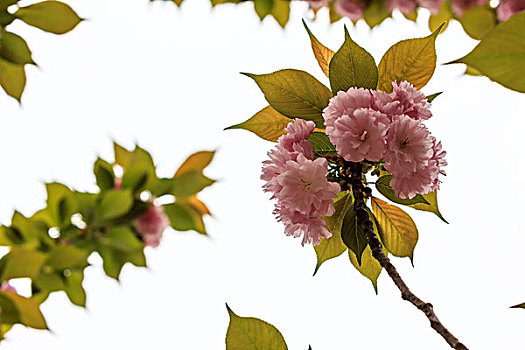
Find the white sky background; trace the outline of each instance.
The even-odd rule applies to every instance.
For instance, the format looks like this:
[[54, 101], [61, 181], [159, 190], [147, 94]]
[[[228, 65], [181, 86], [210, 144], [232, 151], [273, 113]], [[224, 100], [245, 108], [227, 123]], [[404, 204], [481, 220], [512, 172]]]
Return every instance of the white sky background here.
[[[307, 13], [305, 4], [294, 5], [289, 25], [283, 32], [271, 18], [259, 24], [251, 4], [220, 6], [212, 10], [208, 0], [187, 0], [181, 10], [169, 3], [150, 3], [145, 0], [77, 0], [68, 2], [83, 17], [90, 19], [65, 36], [56, 36], [19, 24], [9, 27], [28, 41], [39, 68], [30, 67], [22, 106], [0, 93], [0, 159], [3, 169], [0, 179], [0, 222], [7, 224], [14, 208], [29, 216], [45, 204], [44, 182], [57, 180], [79, 190], [93, 190], [92, 165], [98, 154], [112, 160], [112, 139], [130, 148], [137, 142], [152, 153], [161, 173], [169, 176], [192, 151], [218, 148], [218, 152], [207, 174], [221, 181], [201, 194], [215, 216], [206, 221], [211, 238], [168, 230], [159, 249], [147, 249], [148, 270], [125, 266], [120, 284], [104, 276], [99, 258], [93, 257], [84, 283], [88, 296], [87, 310], [71, 305], [63, 293], [55, 293], [42, 307], [53, 333], [16, 326], [2, 345], [2, 350], [41, 349], [223, 349], [228, 320], [225, 302], [239, 315], [257, 317], [272, 323], [282, 332], [290, 350], [325, 350], [360, 349], [450, 349], [431, 328], [422, 313], [403, 300], [384, 272], [379, 279], [379, 295], [375, 296], [371, 283], [353, 268], [345, 254], [324, 264], [313, 278], [316, 259], [313, 248], [283, 234], [283, 227], [272, 218], [273, 204], [261, 190], [260, 167], [271, 144], [246, 131], [221, 131], [225, 127], [245, 120], [267, 104], [255, 83], [237, 72], [267, 73], [284, 68], [304, 69], [328, 84], [311, 53], [309, 41], [300, 21]], [[463, 65], [439, 66], [431, 82], [422, 90], [428, 94], [444, 91], [431, 108], [435, 117], [426, 124], [446, 148], [449, 163], [439, 199], [442, 212], [451, 224], [447, 226], [432, 214], [407, 209], [421, 230], [413, 268], [408, 259], [392, 259], [413, 292], [433, 305], [442, 322], [471, 349], [524, 349], [525, 310], [508, 309], [510, 305], [525, 301], [523, 204], [525, 189], [520, 183], [525, 167], [523, 163], [524, 95], [512, 92], [482, 78], [462, 77]], [[377, 62], [390, 45], [404, 38], [428, 35], [425, 12], [417, 25], [398, 16], [371, 31], [362, 23], [349, 29], [353, 39], [372, 53]], [[466, 54], [475, 45], [455, 22], [437, 41], [438, 64]], [[342, 22], [329, 26], [326, 12], [310, 27], [320, 40], [335, 51], [343, 41]]]

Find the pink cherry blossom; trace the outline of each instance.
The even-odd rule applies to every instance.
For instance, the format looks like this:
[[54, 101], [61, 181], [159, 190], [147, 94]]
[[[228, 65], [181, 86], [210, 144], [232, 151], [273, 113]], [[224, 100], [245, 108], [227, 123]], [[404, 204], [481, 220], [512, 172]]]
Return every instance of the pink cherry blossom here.
[[[387, 149], [384, 156], [385, 162], [385, 168], [390, 171], [390, 167], [396, 166], [398, 170], [402, 170], [407, 173], [413, 172], [420, 168], [424, 168], [433, 154], [433, 141], [427, 128], [418, 120], [413, 119], [405, 115], [395, 117], [390, 127], [387, 137]], [[393, 177], [395, 175], [391, 170]]]
[[453, 12], [459, 17], [467, 10], [473, 7], [483, 5], [489, 3], [489, 0], [452, 0], [451, 5]]
[[139, 215], [136, 219], [136, 230], [138, 234], [142, 237], [145, 246], [157, 247], [159, 244], [163, 234], [164, 230], [168, 227], [170, 223], [168, 218], [164, 212], [161, 206], [152, 205], [143, 213]]
[[434, 190], [435, 188], [439, 173], [439, 168], [436, 161], [429, 161], [426, 166], [412, 170], [411, 167], [406, 167], [406, 163], [400, 162], [390, 162], [388, 168], [392, 175], [390, 185], [398, 198], [409, 199], [414, 197], [418, 194], [425, 194]]
[[319, 9], [329, 4], [330, 0], [306, 0], [312, 9]]
[[328, 239], [332, 236], [332, 232], [327, 227], [326, 222], [320, 214], [314, 213], [307, 215], [301, 213], [293, 209], [289, 208], [283, 203], [278, 203], [273, 213], [277, 216], [277, 220], [283, 223], [285, 227], [285, 235], [297, 237], [303, 236], [302, 245], [309, 243], [315, 245], [320, 244], [320, 238]]
[[333, 199], [337, 197], [337, 193], [341, 190], [339, 184], [328, 182], [326, 178], [328, 174], [328, 167], [327, 160], [323, 158], [319, 158], [315, 160], [308, 159], [300, 153], [296, 161], [288, 161], [285, 171], [278, 177], [278, 181], [282, 187], [281, 191], [276, 196], [281, 203], [287, 203], [288, 207], [309, 216], [316, 212], [322, 215], [332, 215], [334, 210], [333, 203]]
[[347, 161], [359, 162], [365, 159], [372, 161], [379, 161], [382, 157], [385, 150], [385, 141], [390, 121], [386, 115], [370, 108], [360, 108], [355, 110], [349, 115], [344, 115], [336, 120], [333, 127], [329, 129], [327, 127], [327, 133], [331, 141], [336, 147], [337, 152]]
[[439, 12], [439, 10], [444, 1], [445, 0], [419, 0], [419, 5], [426, 8], [433, 14], [438, 14]]
[[439, 189], [439, 185], [441, 181], [439, 180], [438, 175], [440, 174], [446, 176], [446, 172], [442, 168], [448, 164], [444, 158], [447, 152], [442, 150], [442, 146], [440, 141], [438, 142], [432, 135], [433, 141], [433, 154], [429, 162], [435, 162], [432, 164], [438, 168], [438, 173], [433, 180], [431, 191]]
[[16, 292], [16, 289], [12, 286], [10, 285], [8, 281], [4, 281], [0, 283], [0, 290], [3, 291], [9, 291]]
[[403, 114], [417, 120], [428, 120], [432, 115], [429, 109], [431, 104], [427, 101], [427, 97], [407, 81], [402, 81], [398, 86], [396, 82], [392, 83], [393, 87], [393, 91], [390, 95], [381, 91], [373, 91], [374, 101], [374, 108], [386, 114], [392, 118], [394, 116]]
[[268, 152], [269, 160], [264, 160], [261, 179], [267, 182], [263, 187], [266, 192], [278, 193], [282, 186], [277, 182], [276, 177], [281, 174], [282, 170], [286, 167], [286, 162], [291, 160], [295, 161], [298, 155], [302, 154], [308, 159], [313, 159], [314, 155], [311, 145], [307, 140], [310, 135], [313, 131], [315, 127], [315, 123], [311, 121], [306, 121], [302, 119], [297, 119], [289, 123], [286, 129], [287, 133], [279, 138], [277, 146], [272, 150]]
[[363, 18], [363, 13], [366, 6], [365, 1], [359, 0], [335, 0], [335, 8], [338, 14], [342, 16], [350, 18], [353, 22]]
[[416, 0], [386, 0], [385, 4], [387, 8], [390, 11], [397, 9], [404, 13], [411, 13], [415, 11], [417, 5]]
[[505, 21], [516, 14], [520, 12], [525, 11], [525, 0], [500, 0], [499, 5], [497, 8], [497, 14], [498, 20], [502, 22]]
[[372, 96], [369, 90], [361, 88], [351, 88], [346, 91], [339, 91], [335, 96], [331, 98], [327, 107], [323, 111], [323, 116], [327, 132], [327, 134], [333, 132], [334, 122], [344, 115], [352, 115], [355, 110], [361, 108], [372, 108]]

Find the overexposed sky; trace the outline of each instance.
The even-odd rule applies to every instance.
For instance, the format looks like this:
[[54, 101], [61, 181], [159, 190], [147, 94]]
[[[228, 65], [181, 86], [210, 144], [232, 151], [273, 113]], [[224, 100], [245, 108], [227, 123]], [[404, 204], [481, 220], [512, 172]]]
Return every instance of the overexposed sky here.
[[[125, 266], [119, 284], [103, 275], [100, 258], [93, 256], [84, 283], [88, 296], [87, 310], [71, 305], [63, 293], [55, 293], [42, 307], [53, 333], [16, 326], [2, 345], [2, 350], [49, 349], [223, 349], [228, 320], [225, 302], [239, 315], [258, 317], [278, 327], [291, 350], [314, 350], [381, 349], [428, 350], [449, 349], [445, 342], [430, 328], [424, 315], [402, 299], [386, 273], [379, 277], [379, 295], [375, 295], [371, 283], [353, 268], [345, 254], [324, 264], [313, 278], [316, 259], [313, 248], [283, 234], [283, 226], [272, 217], [273, 204], [261, 189], [260, 168], [272, 144], [246, 131], [221, 131], [225, 127], [245, 120], [267, 104], [254, 82], [237, 72], [267, 73], [284, 68], [304, 69], [328, 84], [313, 56], [300, 19], [309, 15], [304, 4], [295, 4], [287, 30], [283, 30], [270, 18], [259, 24], [251, 4], [220, 6], [212, 10], [207, 0], [187, 0], [180, 10], [170, 3], [141, 0], [76, 0], [68, 2], [86, 21], [66, 36], [55, 36], [18, 23], [9, 27], [28, 41], [39, 67], [28, 68], [28, 82], [22, 105], [0, 93], [0, 163], [4, 165], [0, 180], [0, 222], [7, 224], [15, 208], [28, 216], [45, 204], [44, 182], [57, 180], [79, 190], [93, 190], [92, 164], [98, 155], [111, 159], [113, 139], [131, 148], [136, 142], [151, 152], [161, 174], [170, 175], [191, 152], [204, 149], [219, 149], [207, 175], [220, 180], [201, 194], [215, 216], [206, 221], [210, 237], [167, 230], [160, 248], [147, 250], [148, 270]], [[408, 259], [392, 259], [414, 294], [431, 303], [442, 322], [471, 349], [524, 349], [525, 310], [508, 309], [510, 305], [525, 301], [523, 203], [525, 188], [520, 181], [525, 169], [523, 161], [524, 95], [512, 92], [482, 78], [462, 77], [462, 65], [439, 66], [431, 82], [422, 90], [427, 94], [445, 91], [433, 104], [434, 118], [427, 123], [433, 134], [443, 142], [449, 164], [439, 197], [441, 210], [451, 224], [447, 225], [431, 214], [407, 209], [419, 227], [420, 237], [412, 267]], [[424, 11], [417, 25], [397, 15], [371, 31], [362, 23], [349, 29], [353, 39], [372, 53], [377, 62], [390, 45], [404, 38], [429, 35]], [[464, 56], [475, 45], [454, 22], [437, 40], [438, 64]], [[343, 41], [343, 22], [330, 26], [323, 11], [320, 20], [310, 25], [317, 38], [335, 51]]]

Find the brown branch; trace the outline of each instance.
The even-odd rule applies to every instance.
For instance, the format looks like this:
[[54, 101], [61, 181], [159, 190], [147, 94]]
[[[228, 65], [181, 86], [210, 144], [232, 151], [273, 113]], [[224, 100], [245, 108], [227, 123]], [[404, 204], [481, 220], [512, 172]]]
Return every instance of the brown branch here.
[[349, 163], [351, 174], [350, 180], [354, 197], [354, 207], [358, 223], [363, 230], [367, 238], [373, 256], [387, 272], [390, 277], [401, 293], [402, 299], [406, 300], [423, 312], [430, 322], [431, 327], [444, 338], [447, 343], [454, 349], [461, 350], [469, 350], [453, 334], [449, 332], [439, 320], [433, 310], [433, 305], [429, 303], [424, 302], [411, 292], [389, 259], [382, 250], [382, 246], [373, 228], [373, 224], [369, 218], [364, 200], [364, 194], [365, 190], [362, 181], [362, 163]]

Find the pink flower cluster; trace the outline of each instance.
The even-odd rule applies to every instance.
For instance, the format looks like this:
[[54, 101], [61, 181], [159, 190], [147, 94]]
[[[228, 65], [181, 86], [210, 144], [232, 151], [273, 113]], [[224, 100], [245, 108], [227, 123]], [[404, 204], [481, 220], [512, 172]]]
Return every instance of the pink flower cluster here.
[[280, 137], [275, 148], [268, 153], [269, 159], [263, 163], [261, 179], [265, 181], [264, 190], [273, 193], [272, 199], [277, 199], [274, 213], [285, 226], [285, 234], [296, 237], [303, 236], [302, 244], [311, 243], [315, 245], [320, 243], [320, 238], [329, 238], [332, 234], [322, 216], [328, 216], [334, 213], [333, 199], [337, 197], [340, 188], [339, 184], [328, 182], [327, 178], [328, 172], [327, 160], [323, 158], [314, 159], [314, 153], [308, 138], [313, 131], [315, 126], [314, 122], [296, 119], [286, 127], [287, 134]]
[[358, 162], [365, 160], [373, 162], [384, 160], [384, 167], [393, 175], [390, 184], [399, 198], [412, 198], [417, 194], [425, 194], [439, 188], [439, 174], [446, 175], [442, 168], [446, 163], [441, 145], [421, 122], [433, 116], [429, 110], [430, 104], [424, 95], [405, 80], [400, 84], [393, 82], [393, 92], [389, 94], [379, 91], [371, 91], [361, 88], [350, 88], [347, 92], [340, 91], [331, 100], [323, 112], [327, 134], [339, 154], [347, 161]]
[[525, 11], [525, 0], [500, 0], [499, 5], [497, 8], [497, 16], [499, 21], [505, 21], [516, 14]]
[[138, 234], [142, 237], [145, 246], [157, 247], [159, 244], [163, 234], [164, 230], [168, 227], [170, 223], [168, 218], [164, 212], [161, 206], [152, 205], [143, 213], [139, 215], [136, 219], [136, 230]]

